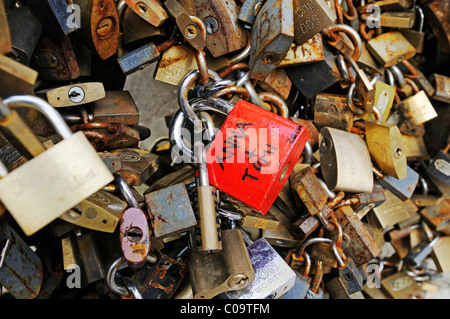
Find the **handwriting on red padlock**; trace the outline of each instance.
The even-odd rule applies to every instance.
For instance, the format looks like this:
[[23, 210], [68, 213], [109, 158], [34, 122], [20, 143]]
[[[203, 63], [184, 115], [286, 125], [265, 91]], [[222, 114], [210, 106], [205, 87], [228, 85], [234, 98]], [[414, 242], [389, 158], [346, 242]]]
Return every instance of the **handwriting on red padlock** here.
[[278, 195], [298, 160], [309, 137], [306, 128], [294, 122], [240, 99], [227, 117], [220, 131], [214, 140], [209, 146], [207, 155], [210, 184], [261, 212], [262, 214], [266, 214]]

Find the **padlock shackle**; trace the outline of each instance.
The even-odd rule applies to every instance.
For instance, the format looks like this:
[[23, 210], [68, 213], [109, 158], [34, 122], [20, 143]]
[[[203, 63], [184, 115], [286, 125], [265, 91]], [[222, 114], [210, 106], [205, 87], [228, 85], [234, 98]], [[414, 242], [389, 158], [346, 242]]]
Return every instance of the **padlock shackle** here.
[[131, 189], [128, 185], [123, 177], [119, 173], [115, 173], [114, 176], [114, 181], [117, 187], [127, 203], [131, 207], [140, 208], [139, 204]]
[[332, 39], [335, 34], [336, 36], [335, 32], [343, 32], [347, 34], [352, 42], [355, 48], [351, 56], [351, 57], [354, 61], [358, 61], [362, 53], [363, 43], [361, 38], [358, 32], [348, 25], [344, 24], [335, 24], [323, 29], [322, 32], [328, 37]]
[[8, 98], [2, 101], [8, 108], [27, 107], [31, 108], [39, 112], [46, 117], [53, 127], [57, 133], [62, 139], [66, 139], [70, 138], [73, 134], [71, 130], [59, 112], [52, 106], [49, 103], [38, 97], [29, 95], [15, 95]]

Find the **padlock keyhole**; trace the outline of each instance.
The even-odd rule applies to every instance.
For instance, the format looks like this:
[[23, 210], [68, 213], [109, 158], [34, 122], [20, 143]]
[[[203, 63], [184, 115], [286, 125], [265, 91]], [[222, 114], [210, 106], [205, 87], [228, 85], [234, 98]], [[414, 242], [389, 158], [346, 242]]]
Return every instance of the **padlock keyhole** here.
[[134, 243], [141, 241], [143, 236], [143, 232], [140, 228], [136, 227], [131, 227], [127, 232], [127, 234], [126, 235], [129, 240]]

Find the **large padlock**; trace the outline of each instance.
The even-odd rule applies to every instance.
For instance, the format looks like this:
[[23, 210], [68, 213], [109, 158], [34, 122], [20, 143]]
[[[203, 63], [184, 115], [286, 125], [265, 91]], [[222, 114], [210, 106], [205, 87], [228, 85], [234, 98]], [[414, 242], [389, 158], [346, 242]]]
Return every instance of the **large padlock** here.
[[306, 128], [247, 102], [240, 100], [234, 107], [227, 117], [219, 133], [210, 145], [207, 153], [210, 183], [226, 193], [257, 209], [262, 213], [266, 213], [275, 200], [293, 169], [308, 139]]
[[[1, 199], [12, 215], [26, 234], [31, 235], [61, 215], [66, 211], [94, 193], [113, 180], [113, 176], [92, 147], [82, 132], [73, 134], [62, 118], [56, 110], [40, 98], [29, 96], [14, 96], [4, 100], [4, 104], [11, 108], [26, 106], [33, 108], [41, 112], [54, 126], [58, 133], [64, 140], [12, 172], [5, 175], [0, 181]], [[37, 182], [42, 187], [36, 187]], [[23, 201], [23, 196], [28, 199]]]
[[416, 50], [406, 39], [399, 31], [395, 31], [391, 32], [387, 32], [380, 35], [367, 42], [367, 48], [380, 63], [385, 67], [393, 66], [404, 60], [408, 60], [416, 54]]

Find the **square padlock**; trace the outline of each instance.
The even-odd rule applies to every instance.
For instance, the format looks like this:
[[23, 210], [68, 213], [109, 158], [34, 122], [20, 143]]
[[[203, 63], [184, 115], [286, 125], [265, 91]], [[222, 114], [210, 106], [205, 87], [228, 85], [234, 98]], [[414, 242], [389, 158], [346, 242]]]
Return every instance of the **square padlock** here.
[[296, 123], [245, 101], [241, 99], [234, 107], [227, 117], [220, 131], [212, 143], [208, 146], [207, 157], [210, 184], [261, 212], [262, 214], [266, 214], [280, 192], [299, 158], [309, 137], [306, 128]]

